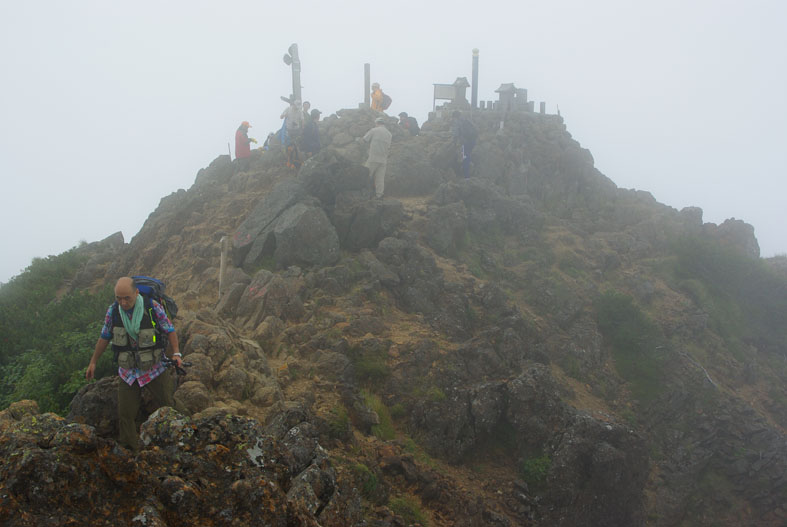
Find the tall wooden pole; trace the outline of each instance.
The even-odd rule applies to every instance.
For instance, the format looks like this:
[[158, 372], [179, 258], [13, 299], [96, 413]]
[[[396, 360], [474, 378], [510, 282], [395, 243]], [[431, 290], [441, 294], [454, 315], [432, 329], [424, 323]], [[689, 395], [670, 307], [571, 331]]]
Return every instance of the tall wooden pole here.
[[220, 300], [223, 292], [224, 278], [229, 249], [229, 236], [223, 236], [220, 241], [221, 253], [220, 263], [219, 284], [219, 288], [218, 295]]
[[474, 50], [473, 48], [472, 69], [472, 81], [471, 102], [471, 106], [473, 109], [477, 108], [478, 88], [478, 71], [479, 51], [476, 47]]
[[370, 108], [370, 102], [371, 104], [370, 95], [370, 64], [365, 62], [364, 67], [364, 104], [366, 108]]
[[291, 68], [292, 66], [293, 100], [302, 100], [301, 91], [301, 80], [300, 82], [301, 64], [299, 58], [297, 43], [293, 43], [288, 50], [292, 61]]

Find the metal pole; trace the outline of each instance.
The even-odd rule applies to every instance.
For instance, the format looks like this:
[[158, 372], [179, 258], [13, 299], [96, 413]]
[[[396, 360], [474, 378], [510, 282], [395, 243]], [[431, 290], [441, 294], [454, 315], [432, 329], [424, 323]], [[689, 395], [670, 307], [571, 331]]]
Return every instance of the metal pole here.
[[230, 142], [228, 142], [228, 152], [230, 161], [232, 161], [232, 155], [230, 146]]
[[471, 102], [471, 106], [474, 110], [477, 106], [478, 88], [478, 69], [479, 51], [476, 47], [474, 50], [473, 48], [472, 71], [472, 81]]
[[228, 257], [229, 245], [229, 239], [227, 236], [223, 236], [220, 240], [221, 254], [220, 265], [219, 284], [219, 288], [218, 295], [220, 301], [223, 290], [225, 270], [226, 268], [226, 262]]
[[301, 84], [300, 80], [301, 64], [299, 58], [297, 43], [293, 43], [288, 50], [292, 59], [292, 68], [293, 96], [294, 100], [302, 100], [301, 95]]
[[365, 62], [364, 67], [364, 102], [365, 108], [370, 108], [370, 64]]

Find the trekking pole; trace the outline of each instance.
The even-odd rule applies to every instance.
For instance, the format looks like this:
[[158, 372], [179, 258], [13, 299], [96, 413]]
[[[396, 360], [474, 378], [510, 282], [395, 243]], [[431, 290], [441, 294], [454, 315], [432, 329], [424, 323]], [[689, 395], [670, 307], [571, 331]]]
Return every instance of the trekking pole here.
[[228, 152], [230, 160], [231, 161], [232, 161], [232, 157], [230, 145], [230, 142], [228, 142]]
[[177, 365], [177, 361], [164, 356], [160, 362], [167, 368], [174, 366], [178, 375], [186, 375], [187, 371], [183, 368], [192, 366], [192, 362], [181, 362], [181, 367]]

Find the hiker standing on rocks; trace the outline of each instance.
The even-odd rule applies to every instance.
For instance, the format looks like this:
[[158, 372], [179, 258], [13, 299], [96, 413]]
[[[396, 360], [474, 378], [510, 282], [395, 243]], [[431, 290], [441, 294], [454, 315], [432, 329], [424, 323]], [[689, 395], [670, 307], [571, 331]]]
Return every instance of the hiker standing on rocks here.
[[251, 126], [248, 121], [243, 121], [236, 131], [235, 138], [235, 155], [239, 170], [245, 170], [248, 168], [250, 160], [250, 143], [258, 143], [254, 138], [248, 138], [248, 130]]
[[377, 199], [382, 199], [384, 192], [384, 183], [388, 154], [391, 145], [392, 135], [385, 126], [385, 119], [381, 117], [375, 118], [375, 127], [369, 130], [363, 137], [363, 141], [370, 143], [369, 151], [369, 155], [365, 165], [369, 169], [370, 179], [373, 183], [374, 187], [374, 194]]
[[376, 111], [383, 112], [383, 93], [379, 83], [376, 82], [372, 84], [371, 103], [371, 109]]
[[401, 112], [399, 115], [400, 119], [399, 124], [413, 136], [417, 135], [420, 131], [417, 121], [414, 117], [410, 117], [406, 112]]
[[[86, 380], [92, 380], [97, 362], [110, 343], [117, 354], [119, 382], [118, 391], [119, 443], [135, 452], [139, 451], [139, 439], [135, 421], [142, 399], [141, 389], [145, 386], [158, 406], [174, 406], [172, 387], [162, 361], [165, 347], [170, 358], [175, 360], [179, 368], [182, 364], [177, 335], [162, 306], [152, 299], [146, 300], [141, 296], [133, 279], [127, 276], [118, 280], [115, 287], [116, 302], [109, 306], [101, 333], [86, 372]], [[157, 328], [160, 333], [166, 334], [168, 345], [156, 336]]]
[[321, 112], [316, 109], [312, 110], [304, 128], [302, 144], [303, 147], [304, 159], [307, 159], [317, 153], [321, 148], [318, 123], [320, 118]]
[[287, 167], [298, 169], [301, 163], [298, 155], [297, 144], [303, 129], [304, 121], [304, 117], [300, 99], [295, 99], [282, 113], [280, 117], [284, 120], [282, 139], [282, 144], [286, 147], [288, 156]]
[[302, 106], [302, 110], [304, 122], [304, 126], [308, 124], [310, 117], [311, 119], [311, 115], [310, 111], [311, 105], [309, 101], [304, 101]]
[[459, 144], [461, 148], [460, 152], [462, 163], [462, 170], [464, 178], [468, 180], [471, 158], [471, 153], [476, 143], [478, 133], [474, 124], [468, 119], [462, 115], [460, 111], [457, 110], [452, 113], [452, 133], [455, 142]]

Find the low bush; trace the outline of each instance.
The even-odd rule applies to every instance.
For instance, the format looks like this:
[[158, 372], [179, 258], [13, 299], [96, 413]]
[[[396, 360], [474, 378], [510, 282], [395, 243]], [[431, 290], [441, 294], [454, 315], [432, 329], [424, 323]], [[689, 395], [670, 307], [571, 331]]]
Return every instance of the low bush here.
[[426, 514], [422, 511], [418, 502], [411, 496], [404, 495], [396, 497], [390, 499], [388, 506], [394, 513], [402, 517], [405, 521], [407, 525], [414, 524], [419, 524], [424, 527], [428, 527], [429, 523]]
[[611, 349], [617, 371], [629, 384], [633, 396], [642, 403], [652, 402], [664, 389], [664, 373], [661, 355], [656, 350], [664, 344], [664, 338], [658, 326], [644, 313], [638, 307], [630, 296], [610, 290], [601, 295], [595, 302], [598, 326], [607, 344]]
[[362, 390], [361, 394], [365, 404], [376, 413], [379, 419], [380, 423], [371, 427], [372, 434], [376, 437], [383, 440], [392, 440], [395, 436], [395, 430], [390, 412], [386, 406], [378, 396], [367, 390]]
[[526, 459], [522, 462], [520, 471], [523, 479], [531, 490], [537, 491], [543, 488], [544, 484], [552, 462], [551, 458], [547, 455], [543, 455], [539, 457]]

